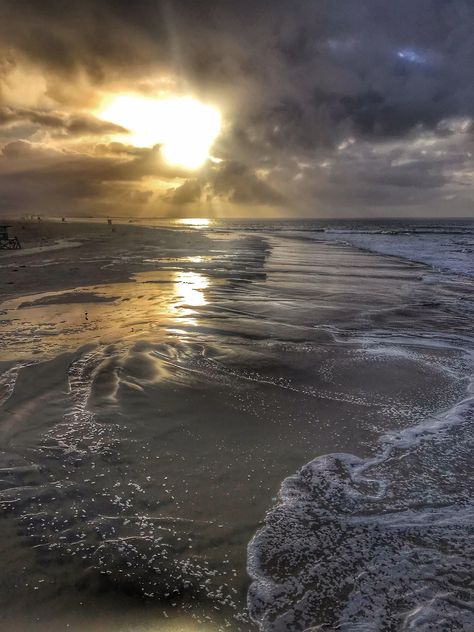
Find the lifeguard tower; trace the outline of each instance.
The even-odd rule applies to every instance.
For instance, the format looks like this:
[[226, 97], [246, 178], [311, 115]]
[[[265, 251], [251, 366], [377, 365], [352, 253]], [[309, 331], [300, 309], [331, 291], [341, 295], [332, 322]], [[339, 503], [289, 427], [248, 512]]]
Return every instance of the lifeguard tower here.
[[12, 250], [21, 249], [21, 244], [16, 236], [12, 237], [9, 235], [8, 230], [12, 226], [4, 225], [0, 225], [0, 250]]

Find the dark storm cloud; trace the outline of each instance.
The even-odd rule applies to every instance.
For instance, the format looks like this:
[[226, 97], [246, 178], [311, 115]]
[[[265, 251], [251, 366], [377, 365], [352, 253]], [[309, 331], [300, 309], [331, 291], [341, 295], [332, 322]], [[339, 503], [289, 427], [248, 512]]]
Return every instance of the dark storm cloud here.
[[270, 206], [284, 206], [286, 201], [283, 195], [257, 176], [244, 165], [230, 161], [215, 165], [211, 165], [201, 177], [186, 180], [183, 184], [167, 194], [164, 198], [172, 204], [181, 205], [191, 204], [204, 199], [211, 199], [215, 197], [237, 205]]
[[[246, 205], [284, 205], [284, 198], [243, 165], [231, 162], [208, 166], [198, 178], [185, 179], [189, 174], [182, 169], [168, 166], [162, 159], [159, 145], [149, 149], [137, 149], [117, 142], [98, 145], [96, 155], [87, 155], [52, 149], [47, 146], [22, 140], [11, 142], [4, 146], [0, 155], [0, 211], [36, 209], [46, 212], [65, 212], [65, 208], [83, 213], [87, 208], [86, 204], [95, 204], [95, 210], [106, 209], [115, 203], [115, 213], [136, 211], [137, 207], [123, 207], [124, 202], [139, 205], [148, 204], [153, 195], [146, 187], [148, 181], [158, 178], [171, 183], [178, 179], [184, 183], [158, 198], [174, 207], [185, 206], [202, 199], [215, 197], [231, 203]], [[154, 210], [160, 210], [159, 205]]]
[[190, 179], [180, 186], [168, 193], [165, 197], [171, 204], [178, 205], [186, 205], [200, 200], [203, 188], [202, 184], [196, 179]]
[[125, 197], [128, 202], [143, 203], [149, 200], [151, 193], [137, 187], [144, 181], [146, 184], [147, 177], [171, 180], [184, 175], [182, 170], [174, 169], [162, 162], [159, 146], [150, 149], [146, 149], [134, 154], [127, 153], [125, 145], [123, 154], [93, 156], [53, 149], [24, 141], [15, 141], [4, 146], [0, 158], [0, 210], [6, 212], [20, 210], [62, 213], [74, 211], [80, 213], [103, 210], [115, 205], [115, 214], [131, 208], [122, 209], [121, 205]]
[[[391, 3], [378, 0], [222, 0], [218, 2], [207, 0], [85, 0], [78, 2], [59, 0], [0, 0], [0, 99], [9, 93], [1, 78], [22, 64], [29, 64], [45, 77], [44, 97], [57, 103], [56, 113], [43, 106], [24, 108], [21, 122], [7, 103], [0, 112], [0, 125], [6, 127], [25, 122], [50, 131], [75, 136], [114, 133], [105, 123], [77, 114], [74, 109], [94, 99], [94, 89], [110, 84], [152, 91], [154, 76], [164, 72], [176, 77], [176, 88], [222, 106], [228, 123], [214, 151], [224, 162], [205, 170], [167, 196], [175, 206], [194, 202], [206, 192], [239, 205], [287, 205], [290, 213], [310, 208], [312, 199], [324, 200], [328, 206], [343, 195], [350, 213], [350, 190], [362, 205], [388, 199], [405, 204], [408, 190], [424, 192], [449, 187], [458, 181], [460, 171], [465, 182], [470, 148], [469, 134], [449, 131], [452, 120], [468, 120], [474, 116], [474, 83], [471, 76], [474, 65], [474, 3], [470, 0], [400, 0]], [[135, 149], [103, 143], [95, 149], [97, 162], [101, 151], [106, 167], [94, 161], [92, 183], [98, 168], [104, 181], [139, 181], [146, 176], [161, 175], [164, 168], [149, 151], [131, 156]], [[404, 166], [382, 158], [380, 165], [366, 147], [394, 143], [404, 138], [411, 160]], [[437, 138], [420, 153], [409, 148], [430, 130]], [[339, 149], [349, 138], [355, 142], [351, 150]], [[72, 104], [70, 113], [58, 115], [62, 105]], [[448, 137], [454, 133], [460, 146], [454, 148]], [[87, 89], [74, 90], [87, 77]], [[269, 174], [264, 179], [257, 174], [262, 168]], [[442, 162], [434, 151], [447, 154]], [[122, 159], [130, 151], [131, 163]], [[389, 146], [381, 155], [390, 155]], [[331, 161], [331, 168], [320, 166]]]
[[214, 194], [218, 196], [223, 197], [236, 204], [271, 205], [283, 205], [285, 200], [283, 196], [268, 184], [260, 179], [245, 166], [239, 163], [228, 161], [214, 169], [212, 175], [209, 180]]
[[[127, 152], [127, 145], [122, 145], [123, 153], [118, 153], [119, 143], [114, 143], [115, 155], [106, 154], [94, 156], [53, 149], [25, 141], [14, 141], [4, 146], [0, 155], [0, 169], [5, 173], [16, 174], [21, 178], [29, 178], [34, 176], [39, 180], [49, 177], [53, 179], [62, 179], [66, 184], [69, 178], [76, 177], [93, 181], [109, 181], [130, 182], [137, 181], [146, 176], [161, 177], [166, 179], [182, 178], [188, 174], [181, 169], [167, 165], [162, 159], [159, 145], [149, 149], [142, 149], [136, 152]], [[117, 161], [117, 155], [122, 159]]]

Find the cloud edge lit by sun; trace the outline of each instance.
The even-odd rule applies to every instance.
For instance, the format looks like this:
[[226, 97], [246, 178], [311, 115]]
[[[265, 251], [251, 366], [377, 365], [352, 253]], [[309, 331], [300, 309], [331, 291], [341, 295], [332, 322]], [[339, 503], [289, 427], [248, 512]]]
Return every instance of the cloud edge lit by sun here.
[[156, 98], [126, 93], [107, 97], [95, 114], [100, 119], [120, 126], [128, 130], [128, 134], [122, 135], [124, 141], [137, 147], [151, 147], [161, 144], [161, 152], [164, 159], [169, 165], [179, 166], [189, 170], [196, 170], [203, 166], [210, 157], [210, 151], [221, 130], [222, 118], [220, 111], [214, 106], [202, 102], [191, 96]]

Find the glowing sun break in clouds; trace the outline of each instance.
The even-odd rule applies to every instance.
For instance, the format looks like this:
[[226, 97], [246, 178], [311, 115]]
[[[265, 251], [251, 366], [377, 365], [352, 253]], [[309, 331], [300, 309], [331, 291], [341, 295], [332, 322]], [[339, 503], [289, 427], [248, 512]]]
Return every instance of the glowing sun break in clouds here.
[[164, 158], [169, 164], [183, 167], [187, 169], [197, 169], [207, 160], [211, 148], [220, 131], [221, 125], [221, 114], [216, 108], [202, 103], [191, 97], [156, 99], [133, 95], [124, 94], [112, 97], [98, 113], [99, 118], [117, 124], [130, 131], [125, 140], [139, 147], [151, 147], [157, 144], [161, 145]]

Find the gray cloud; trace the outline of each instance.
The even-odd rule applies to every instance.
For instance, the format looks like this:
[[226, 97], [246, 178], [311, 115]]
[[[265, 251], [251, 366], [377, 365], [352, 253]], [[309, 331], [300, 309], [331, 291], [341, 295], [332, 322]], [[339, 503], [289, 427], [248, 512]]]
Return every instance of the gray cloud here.
[[14, 108], [4, 107], [0, 109], [0, 126], [27, 122], [40, 128], [45, 128], [55, 132], [70, 135], [98, 135], [120, 133], [126, 133], [127, 130], [115, 124], [100, 120], [90, 115], [69, 115], [61, 112], [38, 110], [22, 108]]
[[244, 165], [229, 160], [213, 170], [210, 180], [213, 193], [218, 196], [223, 197], [236, 204], [273, 205], [279, 206], [285, 204], [285, 197], [270, 185], [259, 178]]
[[287, 202], [284, 196], [274, 188], [256, 175], [243, 164], [230, 161], [226, 161], [218, 165], [212, 165], [198, 178], [189, 179], [164, 197], [173, 204], [182, 205], [194, 203], [202, 200], [203, 196], [208, 199], [217, 198], [233, 204], [245, 206], [249, 205], [260, 206], [284, 206]]
[[200, 200], [203, 189], [202, 183], [195, 179], [190, 179], [180, 186], [172, 190], [172, 191], [165, 195], [165, 199], [174, 205], [184, 205], [199, 201]]

